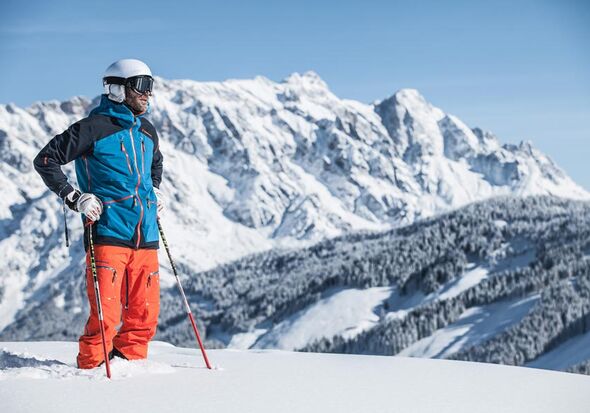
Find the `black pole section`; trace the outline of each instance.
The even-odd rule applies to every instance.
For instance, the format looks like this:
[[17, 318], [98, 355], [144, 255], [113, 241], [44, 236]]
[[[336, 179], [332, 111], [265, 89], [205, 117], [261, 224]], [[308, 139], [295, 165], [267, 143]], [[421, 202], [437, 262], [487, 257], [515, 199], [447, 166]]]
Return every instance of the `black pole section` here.
[[92, 230], [93, 230], [93, 222], [89, 220], [88, 225], [89, 250], [90, 252], [91, 269], [93, 277], [95, 297], [96, 297], [96, 302], [102, 342], [107, 377], [111, 379], [110, 362], [106, 345], [104, 322], [98, 279], [97, 274]]

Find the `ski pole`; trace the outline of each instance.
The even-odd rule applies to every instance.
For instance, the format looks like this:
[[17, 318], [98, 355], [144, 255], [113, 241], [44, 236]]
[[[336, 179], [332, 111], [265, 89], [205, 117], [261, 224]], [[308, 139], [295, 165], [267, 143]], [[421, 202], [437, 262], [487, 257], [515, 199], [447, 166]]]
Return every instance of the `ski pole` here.
[[192, 313], [182, 286], [173, 260], [168, 246], [166, 238], [164, 234], [162, 226], [158, 217], [157, 222], [159, 232], [161, 237], [171, 265], [173, 273], [176, 279], [177, 283], [179, 289], [184, 302], [186, 312], [192, 325], [198, 343], [204, 359], [206, 365], [208, 369], [212, 369], [210, 364], [204, 347], [200, 336]]
[[92, 228], [93, 222], [89, 220], [88, 224], [89, 237], [89, 244], [91, 267], [93, 278], [95, 295], [96, 297], [96, 302], [102, 342], [107, 377], [111, 379], [110, 364], [106, 343], [104, 323], [100, 293], [95, 260], [94, 243], [93, 244]]

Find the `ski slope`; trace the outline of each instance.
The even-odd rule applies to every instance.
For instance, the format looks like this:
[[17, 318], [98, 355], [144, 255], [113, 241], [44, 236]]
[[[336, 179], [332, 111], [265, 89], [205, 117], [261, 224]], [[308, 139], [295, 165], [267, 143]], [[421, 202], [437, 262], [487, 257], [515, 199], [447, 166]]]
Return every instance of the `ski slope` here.
[[[328, 293], [326, 297], [289, 317], [274, 326], [265, 334], [256, 341], [252, 348], [270, 348], [284, 350], [293, 350], [303, 348], [309, 343], [324, 337], [330, 338], [336, 335], [341, 335], [345, 337], [353, 337], [361, 332], [374, 326], [379, 321], [379, 317], [374, 310], [384, 302], [392, 293], [395, 287], [374, 287], [363, 289], [338, 289], [332, 292]], [[241, 341], [239, 337], [232, 337], [234, 347], [239, 348]], [[267, 330], [259, 330], [260, 334]]]
[[540, 297], [537, 293], [525, 298], [494, 303], [489, 305], [470, 308], [463, 313], [456, 322], [436, 331], [431, 335], [416, 342], [399, 353], [400, 356], [439, 358], [447, 357], [462, 350], [476, 345], [511, 327], [523, 318], [531, 309]]
[[380, 319], [379, 311], [387, 301], [392, 311], [383, 315], [388, 318], [401, 318], [410, 310], [433, 301], [449, 299], [458, 295], [489, 276], [486, 268], [470, 264], [466, 273], [442, 286], [438, 291], [428, 295], [418, 292], [410, 296], [402, 295], [395, 287], [377, 287], [361, 289], [353, 288], [347, 289], [337, 288], [326, 293], [322, 299], [269, 328], [257, 328], [252, 331], [235, 334], [227, 347], [236, 349], [259, 348], [270, 348], [282, 350], [294, 350], [299, 349], [316, 340], [340, 335], [345, 338], [352, 338], [377, 324]]
[[103, 367], [92, 370], [78, 370], [74, 366], [77, 343], [67, 342], [0, 342], [0, 409], [4, 412], [69, 412], [102, 413], [111, 411], [182, 412], [194, 411], [222, 413], [247, 412], [365, 412], [460, 413], [587, 412], [590, 404], [590, 377], [586, 376], [527, 368], [455, 361], [391, 357], [286, 352], [273, 350], [213, 350], [208, 353], [215, 369], [207, 370], [197, 349], [178, 348], [163, 342], [151, 343], [149, 360], [133, 362], [117, 359], [112, 362], [112, 381], [105, 377]]
[[590, 359], [590, 332], [588, 333], [582, 334], [568, 340], [534, 360], [526, 364], [527, 367], [542, 368], [556, 370], [563, 370], [583, 362]]

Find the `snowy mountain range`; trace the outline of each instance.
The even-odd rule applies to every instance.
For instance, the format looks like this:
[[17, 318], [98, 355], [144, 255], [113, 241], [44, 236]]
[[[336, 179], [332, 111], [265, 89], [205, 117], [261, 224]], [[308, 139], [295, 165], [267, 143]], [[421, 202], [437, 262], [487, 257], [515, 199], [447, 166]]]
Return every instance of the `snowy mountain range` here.
[[[279, 84], [264, 78], [205, 83], [186, 80], [157, 80], [150, 118], [159, 131], [165, 166], [162, 189], [168, 200], [163, 222], [177, 261], [192, 274], [253, 253], [279, 248], [302, 247], [330, 237], [360, 231], [382, 231], [500, 195], [546, 195], [587, 200], [590, 194], [571, 180], [555, 163], [528, 143], [503, 146], [492, 133], [470, 128], [458, 119], [429, 104], [416, 90], [402, 89], [387, 99], [371, 105], [337, 98], [315, 73], [293, 74]], [[0, 281], [0, 331], [5, 339], [73, 338], [72, 327], [85, 317], [85, 300], [82, 295], [83, 251], [81, 247], [81, 222], [71, 213], [67, 213], [73, 245], [67, 250], [63, 241], [63, 219], [60, 201], [50, 193], [32, 168], [32, 159], [50, 138], [87, 114], [97, 102], [78, 97], [62, 102], [39, 102], [26, 109], [10, 104], [0, 106], [0, 184], [3, 188], [0, 200], [0, 255], [4, 274]], [[27, 313], [42, 308], [45, 316], [43, 329], [37, 329], [26, 323]], [[74, 183], [72, 166], [65, 169]], [[161, 274], [166, 288], [166, 271]]]

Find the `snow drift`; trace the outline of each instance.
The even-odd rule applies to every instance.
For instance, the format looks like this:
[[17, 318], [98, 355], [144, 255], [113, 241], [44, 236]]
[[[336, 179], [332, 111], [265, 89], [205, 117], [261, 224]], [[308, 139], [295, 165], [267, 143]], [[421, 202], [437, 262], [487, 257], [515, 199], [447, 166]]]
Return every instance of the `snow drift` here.
[[178, 348], [162, 342], [151, 342], [149, 359], [140, 361], [128, 361], [117, 359], [112, 363], [113, 380], [105, 378], [103, 367], [92, 370], [78, 370], [74, 366], [77, 343], [38, 342], [34, 343], [0, 343], [0, 401], [3, 411], [36, 413], [79, 411], [102, 413], [106, 411], [135, 411], [162, 412], [201, 411], [221, 413], [248, 412], [386, 412], [491, 413], [556, 412], [585, 413], [590, 400], [590, 377], [532, 369], [463, 362], [392, 357], [335, 355], [273, 351], [239, 351], [225, 350], [209, 351], [216, 368], [210, 371], [204, 367], [198, 350]]

